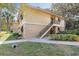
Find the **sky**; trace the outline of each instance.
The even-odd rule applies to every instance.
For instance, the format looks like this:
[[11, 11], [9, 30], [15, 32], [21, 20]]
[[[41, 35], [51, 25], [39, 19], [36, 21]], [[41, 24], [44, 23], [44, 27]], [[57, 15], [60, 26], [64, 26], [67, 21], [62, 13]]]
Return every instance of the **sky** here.
[[40, 7], [46, 9], [46, 8], [50, 8], [51, 7], [51, 3], [31, 3], [30, 5], [37, 7]]
[[[39, 7], [44, 9], [48, 9], [51, 8], [51, 3], [30, 3], [28, 4], [36, 7]], [[19, 4], [16, 4], [16, 7], [19, 7]]]

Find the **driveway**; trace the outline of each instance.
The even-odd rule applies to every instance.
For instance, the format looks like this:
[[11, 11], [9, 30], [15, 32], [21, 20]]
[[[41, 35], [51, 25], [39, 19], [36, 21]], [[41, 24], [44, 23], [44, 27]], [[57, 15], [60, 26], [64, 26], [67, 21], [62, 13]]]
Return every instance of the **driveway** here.
[[[67, 41], [60, 41], [48, 40], [48, 38], [44, 38], [40, 39], [38, 38], [35, 38], [31, 39], [25, 39], [15, 40], [5, 41], [1, 44], [7, 44], [14, 43], [27, 42], [37, 42], [42, 43], [55, 44], [59, 44], [68, 45], [79, 46], [79, 42]], [[1, 41], [0, 40], [0, 42], [1, 42]]]

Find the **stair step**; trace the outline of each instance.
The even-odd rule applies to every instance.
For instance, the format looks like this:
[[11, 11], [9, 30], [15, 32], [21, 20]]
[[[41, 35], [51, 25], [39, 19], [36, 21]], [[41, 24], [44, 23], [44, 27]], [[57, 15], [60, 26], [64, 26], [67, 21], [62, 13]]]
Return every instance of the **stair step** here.
[[53, 24], [48, 24], [42, 31], [41, 29], [39, 36], [41, 36], [44, 32], [45, 34], [46, 30]]

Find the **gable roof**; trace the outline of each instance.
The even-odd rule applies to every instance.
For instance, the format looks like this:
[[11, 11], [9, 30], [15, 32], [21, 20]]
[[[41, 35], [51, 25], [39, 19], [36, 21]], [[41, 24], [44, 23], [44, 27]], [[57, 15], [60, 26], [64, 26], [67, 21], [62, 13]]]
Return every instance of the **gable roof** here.
[[52, 12], [50, 11], [52, 10], [47, 9], [43, 9], [39, 7], [35, 7], [31, 5], [26, 5], [29, 7], [33, 9], [35, 9], [43, 12], [51, 15], [52, 16], [54, 16], [60, 18], [64, 18], [61, 16], [59, 16], [55, 14]]
[[23, 6], [24, 7], [28, 7], [33, 9], [38, 10], [40, 11], [48, 14], [52, 17], [55, 16], [53, 17], [64, 18], [61, 16], [59, 16], [47, 9], [43, 9], [39, 7], [35, 7], [31, 5], [27, 4], [28, 5], [24, 4], [21, 4], [21, 8]]

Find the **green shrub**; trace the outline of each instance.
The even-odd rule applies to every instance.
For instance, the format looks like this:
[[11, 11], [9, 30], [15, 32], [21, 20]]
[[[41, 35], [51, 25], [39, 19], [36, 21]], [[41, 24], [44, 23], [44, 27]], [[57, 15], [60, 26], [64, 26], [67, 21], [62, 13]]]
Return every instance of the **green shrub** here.
[[52, 34], [47, 37], [52, 40], [56, 40], [69, 41], [79, 41], [79, 36], [78, 35], [70, 34]]
[[16, 33], [13, 33], [13, 36], [18, 36], [20, 34]]
[[16, 38], [22, 36], [18, 33], [13, 33], [13, 36], [16, 37]]
[[9, 40], [13, 40], [17, 39], [20, 35], [17, 33], [12, 33], [12, 35], [7, 39]]
[[7, 27], [6, 20], [4, 19], [0, 19], [2, 23], [1, 30], [3, 31], [7, 31]]
[[76, 29], [72, 30], [66, 30], [63, 32], [59, 32], [62, 34], [74, 34], [79, 35], [79, 29]]
[[78, 27], [77, 32], [76, 34], [79, 35], [79, 29]]

